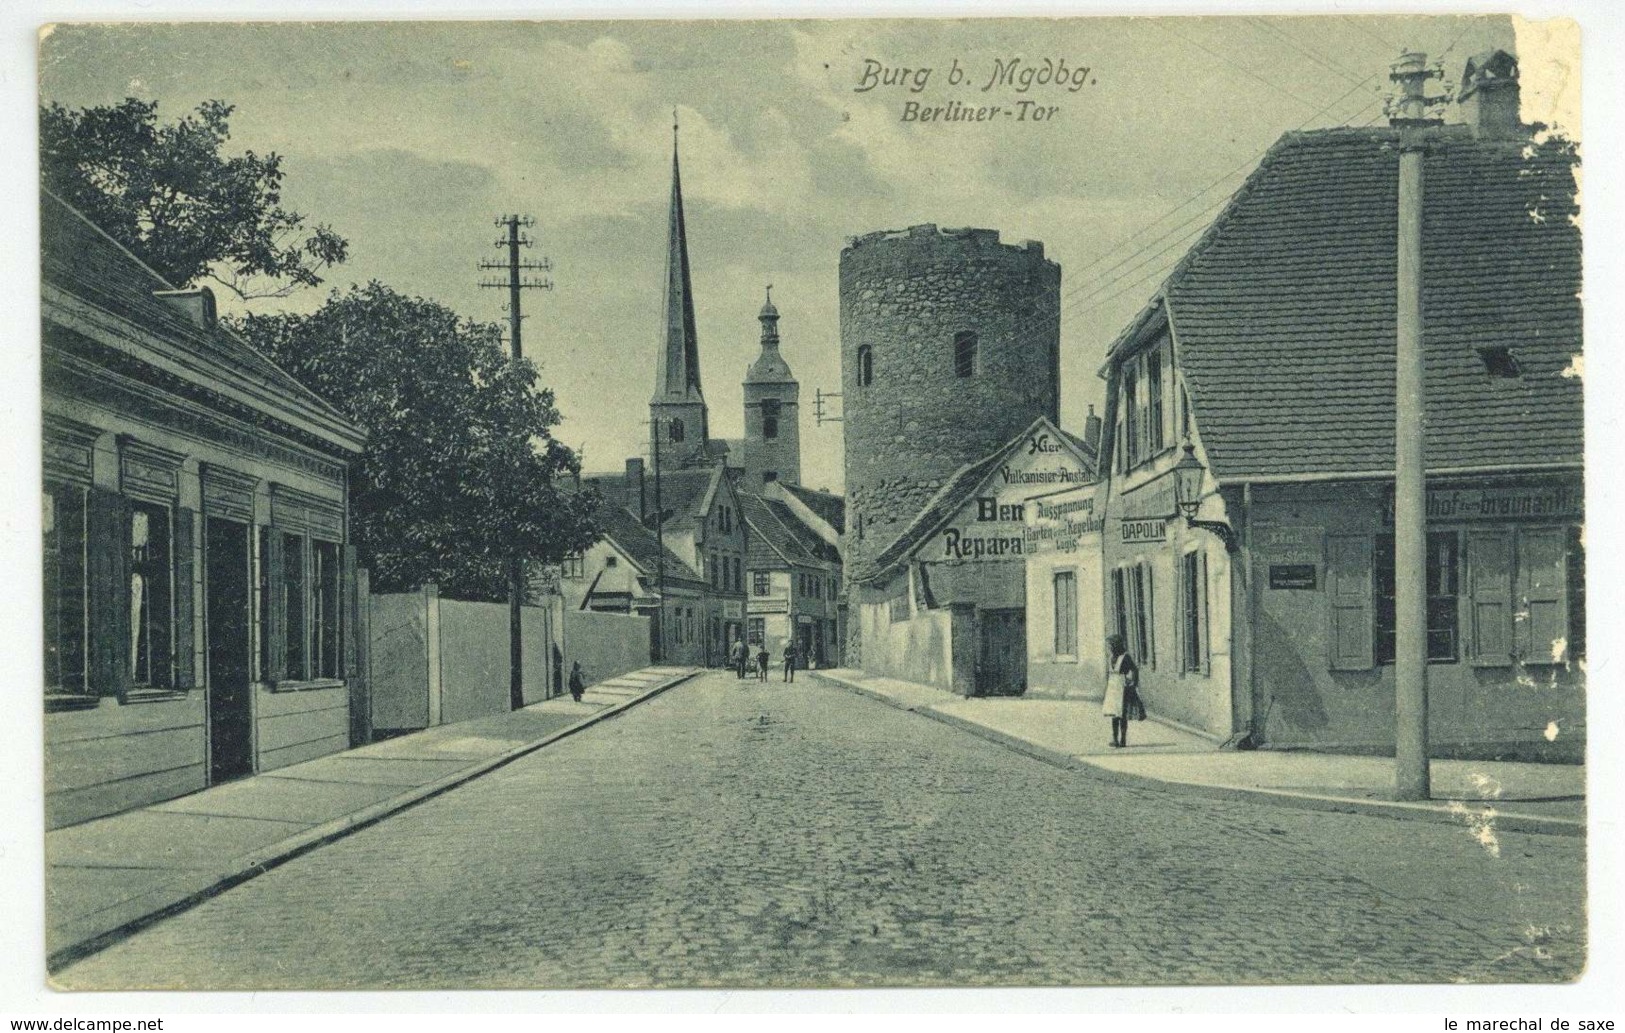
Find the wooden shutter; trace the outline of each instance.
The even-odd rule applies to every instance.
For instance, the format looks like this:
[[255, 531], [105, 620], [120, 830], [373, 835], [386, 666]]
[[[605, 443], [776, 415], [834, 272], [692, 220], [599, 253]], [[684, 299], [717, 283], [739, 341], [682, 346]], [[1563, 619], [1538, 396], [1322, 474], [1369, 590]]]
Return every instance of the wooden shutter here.
[[1367, 536], [1328, 536], [1327, 590], [1328, 594], [1328, 634], [1329, 666], [1331, 670], [1369, 670], [1374, 666], [1373, 631], [1372, 541]]
[[262, 673], [263, 680], [272, 685], [288, 680], [288, 673], [286, 669], [287, 643], [284, 555], [284, 537], [274, 526], [265, 536], [266, 547], [261, 558], [262, 570], [266, 579], [267, 597], [264, 631], [268, 645], [267, 650], [268, 669]]
[[339, 634], [341, 655], [340, 676], [348, 681], [354, 679], [357, 669], [358, 656], [356, 642], [359, 600], [357, 596], [356, 551], [354, 545], [340, 545], [341, 561], [339, 575], [338, 604], [340, 621]]
[[[1560, 664], [1566, 659], [1568, 630], [1566, 607], [1566, 530], [1557, 529], [1521, 530], [1518, 541], [1516, 586], [1519, 613], [1523, 619], [1517, 621], [1515, 638], [1519, 659], [1528, 664]], [[1558, 642], [1564, 643], [1561, 648], [1553, 649]]]
[[129, 508], [127, 500], [117, 493], [100, 487], [89, 489], [87, 521], [89, 652], [88, 670], [91, 694], [123, 697], [133, 685], [130, 662]]
[[1206, 676], [1211, 674], [1211, 651], [1212, 633], [1210, 625], [1210, 610], [1209, 597], [1210, 593], [1208, 559], [1206, 548], [1197, 551], [1197, 582], [1196, 587], [1198, 599], [1198, 645], [1201, 673]]
[[173, 583], [175, 620], [174, 689], [187, 689], [195, 687], [195, 618], [193, 606], [195, 573], [194, 532], [196, 513], [178, 505], [174, 510], [173, 545]]
[[1509, 530], [1476, 530], [1469, 533], [1466, 550], [1467, 558], [1468, 596], [1470, 611], [1470, 659], [1475, 666], [1506, 666], [1511, 664], [1513, 646], [1511, 592], [1512, 538]]

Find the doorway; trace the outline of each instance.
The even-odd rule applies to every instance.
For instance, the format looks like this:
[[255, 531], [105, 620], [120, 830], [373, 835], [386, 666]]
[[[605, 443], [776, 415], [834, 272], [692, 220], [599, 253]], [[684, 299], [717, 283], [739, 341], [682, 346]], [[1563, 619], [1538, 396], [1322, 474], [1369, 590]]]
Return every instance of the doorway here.
[[248, 526], [210, 516], [205, 526], [205, 611], [207, 647], [207, 689], [210, 737], [210, 784], [216, 784], [253, 774], [252, 707], [250, 676], [249, 577]]
[[1012, 696], [1024, 694], [1026, 687], [1026, 624], [1024, 608], [978, 611], [979, 643], [979, 661], [976, 674], [977, 694], [981, 696]]

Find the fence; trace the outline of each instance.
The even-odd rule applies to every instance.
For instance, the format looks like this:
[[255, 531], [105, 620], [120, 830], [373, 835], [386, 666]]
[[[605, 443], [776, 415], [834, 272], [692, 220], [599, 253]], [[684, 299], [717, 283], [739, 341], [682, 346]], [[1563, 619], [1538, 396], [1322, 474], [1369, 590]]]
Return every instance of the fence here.
[[[509, 711], [510, 707], [509, 609], [506, 604], [441, 599], [434, 584], [414, 592], [372, 595], [369, 601], [370, 714], [372, 735], [402, 732]], [[642, 617], [564, 610], [561, 600], [554, 598], [547, 605], [522, 607], [524, 703], [530, 704], [561, 694], [570, 664], [578, 660], [589, 683], [649, 665], [649, 620]]]

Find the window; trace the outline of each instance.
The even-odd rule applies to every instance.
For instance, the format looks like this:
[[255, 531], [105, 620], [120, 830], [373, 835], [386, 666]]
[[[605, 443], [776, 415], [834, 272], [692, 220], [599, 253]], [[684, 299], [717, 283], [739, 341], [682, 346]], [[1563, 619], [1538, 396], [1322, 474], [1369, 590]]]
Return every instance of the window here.
[[565, 557], [561, 564], [561, 577], [578, 580], [584, 578], [584, 555], [579, 552]]
[[1157, 454], [1164, 448], [1163, 356], [1160, 344], [1145, 355], [1145, 383], [1147, 395], [1145, 410], [1146, 427], [1145, 444], [1147, 457]]
[[1076, 657], [1078, 624], [1077, 601], [1077, 584], [1076, 571], [1056, 571], [1053, 577], [1054, 639], [1054, 652], [1057, 657]]
[[604, 567], [607, 569], [613, 569], [618, 567], [618, 557], [614, 555], [606, 555], [604, 562]]
[[87, 598], [86, 569], [86, 492], [80, 488], [56, 486], [46, 488], [43, 494], [44, 624], [44, 659], [45, 689], [48, 695], [76, 695], [86, 692], [86, 620]]
[[873, 359], [872, 348], [867, 345], [859, 346], [857, 354], [857, 381], [859, 386], [869, 386], [873, 381]]
[[777, 471], [767, 470], [762, 472], [762, 479], [764, 483], [768, 483], [776, 481], [779, 475]]
[[1190, 405], [1187, 391], [1181, 384], [1178, 389], [1179, 407], [1179, 431], [1181, 440], [1188, 439], [1191, 433], [1190, 414]]
[[747, 640], [752, 645], [759, 645], [764, 641], [765, 631], [765, 619], [760, 617], [755, 617], [747, 619]]
[[343, 678], [342, 550], [339, 544], [262, 526], [259, 533], [259, 647], [260, 679], [269, 682]]
[[685, 429], [683, 421], [679, 418], [674, 418], [669, 421], [668, 428], [668, 437], [671, 442], [682, 442], [685, 438]]
[[[1430, 662], [1456, 662], [1459, 658], [1458, 612], [1459, 572], [1458, 534], [1452, 530], [1427, 534], [1427, 655]], [[1373, 555], [1374, 611], [1374, 656], [1378, 665], [1395, 662], [1395, 544], [1393, 535], [1379, 535], [1376, 541]]]
[[780, 402], [776, 399], [764, 399], [761, 404], [763, 423], [763, 439], [775, 439], [778, 435], [778, 424], [780, 413]]
[[169, 684], [171, 596], [169, 514], [167, 507], [140, 503], [131, 503], [129, 526], [129, 558], [130, 656], [131, 684], [136, 687], [161, 687]]
[[1154, 616], [1153, 577], [1149, 563], [1142, 562], [1114, 570], [1112, 575], [1114, 630], [1123, 636], [1129, 653], [1141, 667], [1155, 669], [1155, 646], [1152, 622]]
[[1154, 596], [1152, 571], [1148, 563], [1139, 563], [1133, 569], [1133, 607], [1135, 631], [1134, 642], [1137, 663], [1148, 668], [1155, 668], [1155, 647], [1153, 622], [1154, 616]]
[[1125, 367], [1123, 379], [1123, 403], [1125, 411], [1124, 424], [1126, 435], [1124, 446], [1125, 469], [1136, 465], [1140, 459], [1140, 439], [1141, 419], [1138, 395], [1138, 371], [1133, 363]]
[[895, 623], [908, 620], [911, 615], [910, 599], [906, 589], [902, 593], [892, 598], [889, 602], [889, 621]]
[[1181, 613], [1180, 636], [1180, 672], [1208, 673], [1208, 599], [1206, 555], [1199, 550], [1183, 554], [1180, 561], [1180, 591]]
[[1491, 377], [1515, 379], [1521, 376], [1521, 367], [1509, 347], [1502, 346], [1478, 347], [1477, 352], [1487, 372]]
[[956, 375], [961, 378], [967, 378], [975, 375], [978, 342], [977, 335], [969, 331], [961, 331], [955, 334], [954, 343], [954, 362]]
[[710, 586], [714, 589], [720, 588], [720, 575], [718, 557], [714, 554], [710, 554], [705, 557], [705, 564], [706, 572]]
[[338, 546], [332, 542], [313, 541], [311, 546], [313, 594], [312, 625], [312, 652], [311, 675], [316, 678], [335, 679], [343, 676], [339, 653], [339, 563]]
[[771, 586], [770, 573], [763, 571], [755, 571], [752, 578], [752, 594], [759, 597], [769, 595]]
[[283, 534], [283, 549], [282, 593], [285, 635], [284, 669], [289, 680], [300, 680], [306, 677], [306, 597], [307, 585], [305, 579], [303, 537], [291, 534]]

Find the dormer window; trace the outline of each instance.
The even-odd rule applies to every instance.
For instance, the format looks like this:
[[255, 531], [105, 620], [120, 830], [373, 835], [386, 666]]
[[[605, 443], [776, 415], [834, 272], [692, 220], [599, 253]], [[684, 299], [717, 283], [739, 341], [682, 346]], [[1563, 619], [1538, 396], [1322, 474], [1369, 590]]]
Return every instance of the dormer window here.
[[1478, 347], [1477, 352], [1488, 374], [1492, 377], [1514, 379], [1521, 376], [1521, 367], [1509, 348], [1504, 346]]

